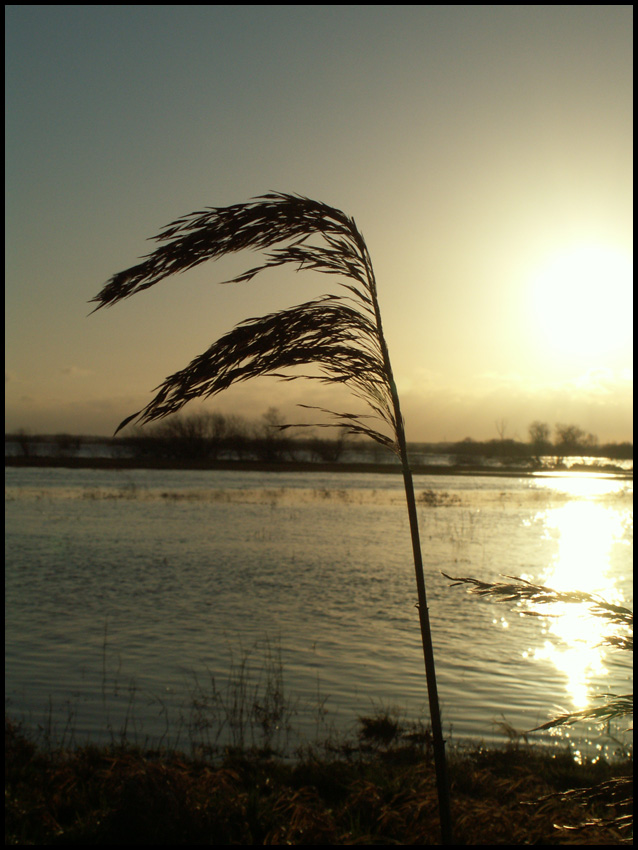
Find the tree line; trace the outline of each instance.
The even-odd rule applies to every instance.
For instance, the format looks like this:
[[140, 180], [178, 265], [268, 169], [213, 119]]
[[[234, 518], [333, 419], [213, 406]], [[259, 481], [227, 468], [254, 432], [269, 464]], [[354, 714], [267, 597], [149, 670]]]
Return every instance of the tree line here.
[[[586, 457], [601, 457], [613, 459], [633, 459], [633, 442], [613, 443], [600, 443], [597, 436], [572, 423], [556, 423], [553, 428], [546, 422], [535, 420], [528, 426], [528, 441], [524, 442], [504, 437], [505, 429], [502, 421], [497, 423], [498, 438], [487, 441], [477, 441], [469, 437], [459, 442], [445, 444], [449, 452], [458, 454], [518, 458], [531, 458], [540, 462], [542, 458], [552, 457], [556, 463], [569, 456]], [[438, 444], [440, 451], [443, 444]]]
[[277, 408], [271, 407], [256, 422], [237, 415], [226, 415], [216, 412], [204, 412], [183, 416], [179, 414], [169, 417], [153, 427], [136, 429], [122, 440], [136, 457], [150, 457], [181, 461], [198, 460], [217, 460], [225, 456], [238, 460], [253, 459], [268, 463], [292, 461], [307, 459], [318, 462], [336, 462], [341, 459], [348, 442], [344, 431], [340, 428], [334, 439], [322, 439], [313, 434], [306, 436], [293, 435], [290, 431], [284, 430], [286, 423]]
[[[58, 456], [74, 456], [86, 442], [109, 442], [124, 449], [135, 457], [185, 461], [217, 460], [223, 458], [269, 462], [292, 462], [301, 460], [319, 462], [339, 462], [347, 450], [356, 450], [357, 454], [368, 454], [371, 462], [381, 462], [387, 458], [387, 450], [371, 441], [347, 436], [343, 429], [334, 429], [331, 437], [320, 437], [311, 430], [280, 430], [286, 423], [277, 408], [271, 407], [255, 421], [240, 416], [209, 412], [171, 416], [152, 427], [131, 429], [128, 434], [111, 440], [60, 434], [45, 438], [31, 435], [23, 428], [5, 438], [17, 443], [24, 458], [38, 453], [37, 443], [48, 442]], [[596, 436], [574, 424], [556, 423], [553, 430], [548, 423], [536, 420], [529, 425], [527, 442], [506, 438], [504, 422], [497, 423], [498, 438], [482, 442], [469, 437], [461, 441], [432, 443], [410, 443], [411, 455], [449, 453], [460, 459], [499, 458], [517, 462], [541, 463], [543, 458], [551, 458], [554, 464], [569, 456], [589, 456], [621, 460], [633, 458], [633, 444], [629, 442], [600, 444]]]

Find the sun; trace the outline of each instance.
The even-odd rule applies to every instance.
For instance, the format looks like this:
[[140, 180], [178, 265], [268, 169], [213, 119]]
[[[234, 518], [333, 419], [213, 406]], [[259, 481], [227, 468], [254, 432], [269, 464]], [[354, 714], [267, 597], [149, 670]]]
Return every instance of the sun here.
[[548, 258], [532, 275], [530, 292], [535, 336], [548, 353], [565, 356], [586, 357], [599, 364], [604, 358], [630, 345], [632, 334], [632, 259], [619, 250], [607, 246], [589, 243], [572, 246]]

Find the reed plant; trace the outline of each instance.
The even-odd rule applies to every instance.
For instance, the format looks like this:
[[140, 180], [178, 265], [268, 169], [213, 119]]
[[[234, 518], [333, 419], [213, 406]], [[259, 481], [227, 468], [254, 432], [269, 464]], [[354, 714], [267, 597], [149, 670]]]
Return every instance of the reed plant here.
[[[560, 604], [585, 606], [591, 615], [605, 621], [611, 629], [601, 643], [623, 651], [633, 652], [633, 612], [623, 606], [610, 603], [600, 597], [581, 591], [559, 591], [545, 585], [535, 584], [519, 577], [504, 576], [505, 582], [486, 582], [474, 577], [457, 577], [442, 573], [444, 577], [452, 582], [451, 586], [465, 586], [470, 593], [504, 603], [518, 606], [520, 613], [531, 617], [553, 616], [542, 610], [543, 606]], [[599, 798], [612, 799], [618, 814], [598, 819], [598, 826], [613, 827], [625, 835], [633, 829], [633, 782], [630, 776], [618, 776], [607, 780], [595, 787], [571, 789], [540, 797], [536, 802], [543, 803], [552, 798], [558, 797], [565, 802], [587, 803]], [[558, 714], [546, 722], [521, 734], [525, 736], [530, 733], [571, 725], [581, 721], [596, 721], [608, 725], [613, 720], [620, 720], [633, 714], [633, 693], [623, 694], [606, 693], [598, 695], [601, 701], [589, 708]]]
[[[368, 407], [369, 414], [321, 410], [332, 417], [331, 423], [351, 435], [368, 437], [397, 454], [402, 466], [415, 570], [419, 617], [431, 717], [442, 842], [453, 843], [447, 769], [414, 490], [400, 403], [382, 323], [375, 275], [367, 245], [354, 220], [339, 209], [298, 195], [271, 192], [249, 202], [195, 212], [174, 221], [154, 238], [160, 245], [136, 265], [114, 275], [94, 299], [98, 310], [149, 288], [173, 274], [186, 271], [206, 261], [245, 250], [264, 251], [262, 262], [226, 283], [247, 283], [264, 270], [288, 266], [337, 276], [339, 290], [265, 316], [244, 320], [181, 370], [166, 378], [148, 406], [122, 421], [116, 432], [134, 421], [143, 424], [163, 418], [180, 410], [190, 399], [211, 397], [236, 383], [260, 376], [274, 376], [288, 381], [304, 376], [334, 385], [347, 385], [352, 393]], [[318, 365], [319, 375], [300, 374], [296, 369]]]
[[208, 682], [200, 683], [198, 675], [194, 674], [194, 684], [190, 691], [190, 712], [187, 724], [192, 751], [214, 758], [220, 751], [271, 754], [289, 751], [289, 739], [292, 729], [292, 720], [298, 709], [298, 702], [290, 699], [284, 688], [283, 666], [280, 646], [267, 639], [256, 644], [251, 648], [259, 653], [256, 665], [252, 665], [252, 651], [243, 651], [238, 661], [232, 660], [227, 680], [220, 682], [215, 675], [207, 671]]

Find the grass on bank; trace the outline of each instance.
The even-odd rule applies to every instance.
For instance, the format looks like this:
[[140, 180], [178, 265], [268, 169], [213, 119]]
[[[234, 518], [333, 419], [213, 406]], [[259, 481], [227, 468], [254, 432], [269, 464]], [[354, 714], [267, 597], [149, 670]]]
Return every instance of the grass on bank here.
[[[85, 746], [72, 750], [45, 750], [28, 737], [20, 726], [5, 718], [5, 845], [86, 844], [195, 844], [206, 845], [271, 844], [437, 844], [441, 840], [430, 730], [406, 728], [393, 715], [382, 714], [360, 719], [358, 740], [346, 744], [307, 749], [291, 761], [250, 750], [234, 750], [213, 761], [179, 754], [145, 750], [131, 745]], [[550, 753], [537, 748], [514, 745], [501, 749], [478, 748], [451, 753], [450, 775], [456, 844], [628, 844], [628, 829], [619, 828], [617, 819], [626, 814], [613, 778], [631, 777], [632, 760], [611, 765], [602, 760], [577, 764], [568, 750]], [[592, 800], [564, 794], [573, 788], [592, 788], [607, 782]]]

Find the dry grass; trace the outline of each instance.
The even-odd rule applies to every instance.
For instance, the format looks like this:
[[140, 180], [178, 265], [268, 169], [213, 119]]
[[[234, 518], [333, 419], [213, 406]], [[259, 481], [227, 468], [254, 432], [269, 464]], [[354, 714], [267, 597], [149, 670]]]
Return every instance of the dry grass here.
[[[429, 742], [411, 745], [399, 734], [393, 739], [388, 728], [389, 717], [362, 719], [362, 730], [381, 728], [385, 739], [376, 746], [342, 748], [341, 752], [309, 752], [292, 762], [235, 752], [217, 763], [125, 747], [84, 747], [74, 751], [43, 752], [27, 739], [13, 723], [5, 722], [5, 844], [207, 845], [260, 844], [437, 844], [440, 840], [436, 783]], [[621, 844], [627, 840], [622, 830], [600, 823], [620, 813], [611, 787], [603, 798], [583, 801], [546, 796], [574, 787], [598, 785], [611, 777], [612, 769], [607, 763], [577, 765], [568, 753], [551, 756], [528, 748], [511, 747], [504, 750], [461, 752], [449, 762], [456, 844]], [[631, 762], [614, 766], [614, 773], [631, 774]], [[534, 806], [523, 803], [546, 797]]]

